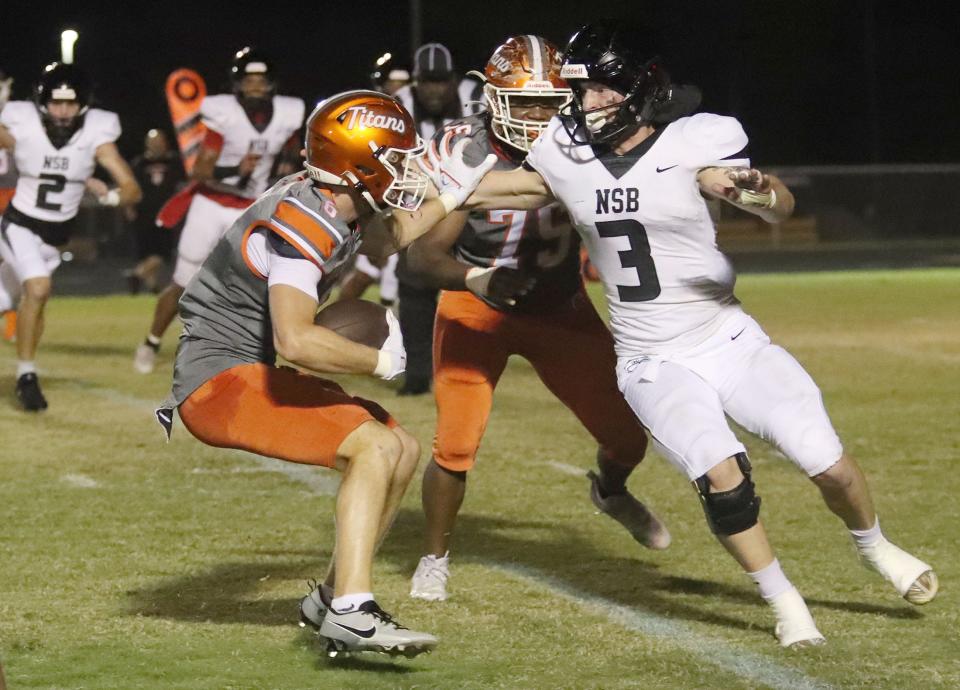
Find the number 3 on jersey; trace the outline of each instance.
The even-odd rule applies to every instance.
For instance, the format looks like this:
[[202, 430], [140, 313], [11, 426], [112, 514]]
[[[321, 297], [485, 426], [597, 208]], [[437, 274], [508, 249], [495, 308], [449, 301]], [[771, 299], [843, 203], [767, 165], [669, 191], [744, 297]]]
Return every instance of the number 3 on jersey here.
[[57, 174], [41, 173], [39, 177], [41, 181], [37, 190], [37, 195], [36, 208], [54, 211], [61, 211], [61, 204], [49, 201], [47, 197], [50, 194], [55, 194], [64, 191], [67, 181], [65, 176]]
[[617, 285], [620, 302], [643, 302], [652, 300], [660, 295], [661, 290], [645, 227], [638, 221], [631, 219], [596, 222], [597, 232], [601, 238], [627, 237], [630, 249], [618, 251], [621, 267], [626, 269], [635, 268], [639, 281], [639, 286], [629, 286]]

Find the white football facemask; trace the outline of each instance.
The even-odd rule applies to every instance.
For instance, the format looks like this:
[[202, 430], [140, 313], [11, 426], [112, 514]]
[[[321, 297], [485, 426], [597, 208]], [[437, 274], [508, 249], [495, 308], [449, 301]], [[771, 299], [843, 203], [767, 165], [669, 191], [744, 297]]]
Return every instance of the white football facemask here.
[[491, 129], [497, 138], [522, 151], [528, 152], [536, 139], [548, 127], [549, 121], [536, 121], [513, 117], [511, 110], [511, 98], [521, 97], [525, 99], [532, 98], [543, 99], [544, 106], [554, 108], [558, 111], [569, 103], [572, 97], [571, 89], [557, 88], [548, 82], [538, 83], [529, 83], [522, 88], [501, 88], [488, 83], [484, 87], [484, 93], [491, 119]]
[[[386, 168], [393, 178], [383, 195], [383, 202], [389, 206], [402, 210], [414, 211], [421, 205], [426, 195], [429, 183], [429, 179], [419, 166], [419, 161], [425, 154], [425, 144], [418, 134], [415, 147], [411, 149], [386, 148], [374, 150], [374, 157]], [[371, 149], [375, 149], [375, 144], [370, 142]]]

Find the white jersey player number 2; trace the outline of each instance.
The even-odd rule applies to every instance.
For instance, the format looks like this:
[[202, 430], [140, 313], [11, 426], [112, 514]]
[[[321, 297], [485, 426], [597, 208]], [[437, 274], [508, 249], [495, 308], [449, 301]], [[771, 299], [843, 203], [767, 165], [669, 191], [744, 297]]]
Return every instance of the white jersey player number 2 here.
[[48, 198], [52, 194], [57, 194], [64, 191], [68, 180], [65, 176], [57, 174], [42, 173], [38, 175], [40, 181], [37, 190], [36, 208], [52, 211], [61, 211], [62, 204]]
[[635, 268], [639, 281], [639, 285], [633, 286], [617, 285], [620, 300], [624, 302], [641, 302], [653, 300], [661, 294], [661, 288], [655, 265], [651, 255], [651, 250], [645, 227], [640, 222], [633, 219], [616, 220], [596, 222], [596, 229], [600, 238], [612, 238], [625, 237], [629, 243], [629, 249], [618, 251], [621, 267], [625, 269]]

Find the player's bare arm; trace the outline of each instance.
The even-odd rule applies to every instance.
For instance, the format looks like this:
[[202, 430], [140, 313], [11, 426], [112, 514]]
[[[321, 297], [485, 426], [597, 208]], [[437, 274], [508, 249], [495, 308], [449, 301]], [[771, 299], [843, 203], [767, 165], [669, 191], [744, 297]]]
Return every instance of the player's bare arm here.
[[489, 267], [472, 266], [453, 258], [451, 251], [467, 222], [468, 212], [459, 210], [453, 212], [410, 246], [407, 255], [409, 269], [416, 274], [429, 286], [445, 290], [458, 291], [468, 290], [479, 296], [497, 303], [515, 304], [516, 299], [527, 293], [533, 286], [534, 278], [526, 273], [507, 266]]
[[756, 169], [737, 167], [710, 167], [700, 170], [697, 178], [702, 192], [710, 197], [724, 200], [743, 210], [759, 216], [769, 223], [779, 223], [791, 216], [794, 208], [794, 198], [791, 192], [779, 178]]
[[384, 219], [387, 226], [395, 241], [397, 250], [405, 248], [430, 230], [450, 214], [456, 207], [456, 201], [443, 195], [433, 198], [428, 198], [415, 210], [395, 210]]
[[468, 211], [455, 210], [409, 247], [407, 254], [408, 268], [419, 276], [430, 287], [448, 290], [466, 290], [465, 279], [470, 267], [454, 258], [450, 253], [467, 221]]
[[522, 167], [511, 171], [495, 171], [487, 174], [463, 206], [468, 209], [512, 209], [527, 210], [540, 208], [554, 202], [555, 198], [539, 172]]
[[118, 187], [114, 190], [110, 190], [99, 199], [103, 205], [121, 205], [125, 206], [138, 203], [142, 197], [142, 192], [130, 167], [120, 154], [114, 142], [110, 142], [99, 145], [96, 150], [96, 162], [107, 170]]
[[10, 133], [4, 125], [0, 125], [0, 149], [5, 149], [13, 151], [15, 147], [16, 141], [14, 137]]
[[315, 372], [336, 373], [373, 374], [378, 364], [378, 353], [376, 349], [353, 342], [326, 328], [314, 325], [318, 302], [296, 288], [278, 283], [269, 289], [269, 298], [274, 344], [278, 354], [292, 364]]

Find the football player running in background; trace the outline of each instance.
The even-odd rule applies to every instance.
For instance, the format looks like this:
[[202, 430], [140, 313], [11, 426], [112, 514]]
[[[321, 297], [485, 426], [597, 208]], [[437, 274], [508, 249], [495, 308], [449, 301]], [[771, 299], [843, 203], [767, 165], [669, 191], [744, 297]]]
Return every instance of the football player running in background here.
[[[90, 107], [91, 91], [87, 78], [76, 65], [52, 63], [44, 69], [36, 89], [35, 102], [15, 101], [8, 103], [0, 114], [0, 147], [12, 151], [19, 173], [15, 193], [0, 223], [0, 249], [5, 271], [12, 269], [21, 292], [17, 320], [17, 396], [25, 411], [40, 411], [48, 406], [41, 390], [34, 360], [44, 327], [44, 310], [51, 292], [51, 275], [60, 263], [59, 247], [67, 242], [86, 186], [92, 189], [103, 206], [129, 205], [139, 201], [142, 193], [130, 169], [114, 143], [120, 135], [120, 121], [115, 113]], [[107, 170], [117, 187], [112, 189], [100, 181], [87, 182], [98, 164]], [[4, 290], [0, 297], [0, 308], [12, 308], [17, 296]]]
[[[377, 606], [372, 593], [372, 560], [376, 547], [390, 526], [419, 459], [419, 444], [378, 404], [348, 395], [337, 383], [274, 365], [277, 355], [310, 372], [368, 374], [390, 380], [404, 372], [405, 354], [396, 319], [389, 313], [389, 335], [380, 350], [353, 342], [314, 323], [314, 317], [345, 263], [360, 249], [379, 257], [398, 251], [439, 221], [466, 198], [455, 194], [423, 201], [430, 184], [415, 161], [424, 151], [409, 114], [392, 98], [370, 91], [351, 91], [321, 102], [308, 121], [305, 148], [307, 173], [284, 178], [259, 199], [227, 230], [188, 286], [179, 304], [184, 327], [176, 357], [172, 393], [156, 414], [169, 433], [175, 407], [188, 431], [208, 445], [237, 448], [284, 460], [336, 468], [344, 474], [336, 502], [336, 547], [326, 579], [301, 601], [301, 620], [317, 628], [335, 650], [372, 650], [413, 655], [436, 646], [436, 638], [401, 626]], [[469, 192], [493, 161], [464, 185]], [[374, 215], [391, 207], [395, 213]]]
[[[450, 539], [491, 408], [494, 390], [511, 354], [528, 358], [545, 385], [576, 415], [600, 445], [597, 457], [599, 473], [590, 472], [592, 499], [598, 508], [621, 522], [639, 542], [650, 548], [667, 548], [670, 534], [655, 516], [626, 491], [626, 479], [643, 458], [647, 436], [617, 388], [613, 339], [584, 291], [580, 275], [579, 242], [562, 207], [555, 203], [530, 212], [508, 210], [456, 211], [408, 249], [409, 268], [430, 286], [442, 289], [434, 332], [434, 391], [438, 413], [432, 459], [423, 476], [422, 500], [427, 522], [425, 552], [412, 579], [411, 596], [429, 600], [446, 600]], [[520, 167], [533, 142], [572, 94], [560, 77], [560, 61], [556, 48], [540, 36], [522, 35], [507, 39], [491, 56], [484, 73], [486, 112], [453, 122], [435, 137], [432, 146], [449, 146], [456, 141], [467, 141], [464, 158], [471, 165], [494, 153], [497, 157], [496, 171]]]
[[[813, 480], [828, 507], [846, 524], [864, 563], [882, 575], [912, 604], [923, 604], [934, 598], [939, 584], [932, 567], [891, 543], [883, 536], [863, 472], [843, 449], [824, 408], [819, 389], [799, 363], [786, 351], [772, 343], [757, 323], [743, 311], [733, 293], [735, 274], [729, 261], [718, 249], [705, 198], [719, 198], [774, 223], [792, 214], [794, 197], [779, 179], [752, 168], [744, 150], [748, 139], [736, 119], [705, 113], [685, 117], [699, 103], [690, 90], [671, 85], [657, 59], [640, 59], [614, 30], [586, 27], [570, 39], [561, 72], [574, 90], [570, 109], [556, 118], [534, 144], [521, 170], [488, 174], [464, 208], [539, 208], [557, 200], [566, 206], [604, 283], [618, 355], [617, 374], [624, 396], [670, 462], [687, 476], [700, 496], [710, 529], [750, 576], [776, 613], [776, 635], [783, 647], [816, 644], [823, 640], [801, 596], [782, 572], [758, 518], [760, 506], [745, 449], [729, 428], [725, 415], [778, 448]], [[470, 172], [461, 160], [441, 148], [441, 191], [456, 187], [456, 179]]]
[[248, 47], [236, 52], [230, 72], [233, 93], [204, 97], [200, 111], [207, 133], [190, 177], [196, 183], [182, 193], [190, 202], [177, 250], [177, 258], [171, 282], [158, 297], [148, 335], [135, 351], [134, 370], [145, 374], [153, 371], [162, 336], [177, 314], [177, 303], [184, 289], [220, 237], [254, 200], [267, 189], [275, 160], [284, 150], [295, 154], [298, 134], [303, 124], [305, 105], [300, 98], [275, 95], [274, 71], [268, 58], [258, 51]]

